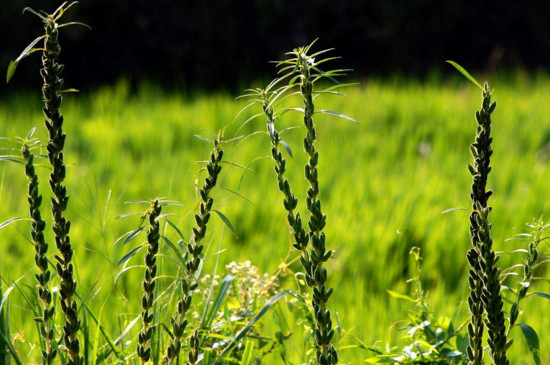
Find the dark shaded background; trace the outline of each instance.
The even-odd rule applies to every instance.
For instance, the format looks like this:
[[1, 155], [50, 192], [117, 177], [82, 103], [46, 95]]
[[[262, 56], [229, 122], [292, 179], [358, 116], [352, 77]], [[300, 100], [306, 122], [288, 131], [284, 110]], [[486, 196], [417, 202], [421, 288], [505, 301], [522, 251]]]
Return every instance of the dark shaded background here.
[[[64, 21], [81, 21], [91, 25], [92, 31], [77, 26], [62, 30], [62, 63], [66, 64], [66, 85], [84, 90], [125, 77], [135, 83], [144, 79], [157, 82], [169, 88], [213, 90], [220, 89], [239, 90], [253, 80], [274, 77], [274, 68], [268, 61], [282, 58], [285, 51], [306, 44], [319, 37], [317, 49], [336, 47], [335, 54], [343, 57], [342, 65], [355, 69], [354, 76], [402, 74], [421, 77], [435, 69], [453, 72], [443, 63], [447, 59], [455, 60], [470, 70], [496, 70], [512, 68], [535, 70], [550, 66], [550, 1], [405, 0], [273, 1], [212, 0], [207, 1], [160, 0], [83, 0], [66, 14]], [[25, 6], [52, 12], [62, 2], [51, 0], [1, 0], [0, 64], [3, 78], [10, 59], [14, 59], [42, 31], [39, 19], [31, 14], [20, 15]], [[9, 90], [33, 87], [40, 84], [38, 55], [33, 55], [22, 62], [10, 84]], [[2, 82], [0, 93], [7, 91], [6, 84]]]

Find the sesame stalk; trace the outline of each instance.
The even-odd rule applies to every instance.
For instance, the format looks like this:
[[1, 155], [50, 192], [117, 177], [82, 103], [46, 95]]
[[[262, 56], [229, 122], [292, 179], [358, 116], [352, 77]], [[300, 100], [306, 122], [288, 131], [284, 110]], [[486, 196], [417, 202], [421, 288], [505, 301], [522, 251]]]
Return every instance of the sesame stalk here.
[[137, 353], [141, 360], [142, 365], [147, 363], [151, 357], [151, 341], [153, 334], [153, 328], [151, 324], [154, 318], [154, 314], [150, 311], [154, 303], [154, 293], [156, 273], [157, 271], [156, 258], [159, 248], [159, 240], [160, 238], [158, 218], [161, 212], [161, 207], [158, 198], [151, 203], [151, 207], [146, 214], [149, 226], [147, 234], [148, 250], [145, 256], [145, 263], [146, 267], [144, 279], [142, 283], [142, 287], [144, 292], [141, 305], [142, 309], [142, 314], [141, 314], [143, 326], [138, 338], [138, 342]]
[[[223, 136], [220, 132], [214, 142], [214, 148], [210, 156], [210, 160], [207, 165], [208, 176], [200, 192], [200, 199], [199, 212], [195, 216], [196, 225], [193, 229], [193, 235], [191, 241], [187, 246], [188, 253], [184, 276], [181, 285], [183, 296], [179, 301], [177, 305], [177, 312], [171, 320], [172, 330], [174, 335], [172, 343], [168, 346], [166, 356], [163, 362], [171, 365], [177, 358], [181, 349], [181, 340], [188, 323], [185, 317], [191, 305], [193, 292], [197, 288], [198, 284], [196, 275], [202, 260], [202, 254], [204, 247], [201, 240], [205, 237], [213, 203], [211, 192], [215, 186], [222, 168], [221, 163], [223, 155], [223, 150], [221, 142]], [[187, 364], [192, 365], [197, 363], [199, 355], [200, 343], [199, 330], [195, 329], [190, 338], [190, 350], [188, 357]]]
[[315, 333], [315, 340], [318, 347], [317, 352], [317, 360], [320, 365], [327, 365], [336, 364], [338, 360], [337, 351], [330, 342], [334, 334], [330, 312], [325, 305], [333, 291], [332, 287], [326, 289], [327, 271], [322, 265], [332, 256], [332, 251], [325, 249], [325, 236], [323, 229], [326, 224], [326, 215], [322, 211], [319, 196], [320, 192], [318, 178], [317, 167], [319, 155], [315, 148], [316, 132], [313, 120], [314, 106], [312, 94], [313, 88], [313, 79], [310, 71], [312, 62], [305, 52], [298, 52], [298, 71], [300, 75], [300, 87], [304, 104], [304, 124], [308, 130], [304, 142], [304, 148], [310, 157], [305, 168], [305, 176], [310, 185], [307, 192], [306, 204], [311, 216], [308, 225], [310, 230], [309, 237], [312, 247], [308, 255], [303, 255], [301, 259], [305, 268], [309, 269], [306, 273], [306, 280], [309, 286], [313, 288], [313, 298], [312, 302], [317, 326]]
[[32, 220], [31, 227], [31, 236], [34, 242], [35, 254], [35, 263], [39, 271], [35, 276], [38, 283], [38, 295], [42, 308], [42, 316], [34, 320], [39, 322], [40, 334], [44, 340], [45, 346], [41, 353], [44, 364], [52, 364], [56, 356], [57, 352], [54, 336], [53, 321], [53, 317], [55, 313], [55, 307], [52, 303], [52, 293], [50, 289], [50, 285], [51, 273], [48, 267], [48, 260], [46, 256], [48, 249], [48, 245], [45, 240], [44, 235], [44, 231], [46, 224], [41, 215], [40, 209], [42, 198], [38, 191], [39, 184], [33, 163], [34, 161], [34, 155], [30, 150], [30, 144], [25, 140], [22, 150], [22, 156], [26, 162], [25, 169], [26, 174], [29, 179], [28, 192], [28, 199], [30, 214]]
[[470, 216], [470, 236], [473, 248], [468, 251], [467, 259], [471, 267], [469, 272], [470, 296], [468, 301], [471, 313], [471, 322], [468, 327], [470, 343], [467, 349], [469, 364], [481, 365], [483, 354], [482, 342], [483, 330], [483, 312], [487, 313], [486, 324], [488, 329], [490, 354], [494, 364], [499, 365], [505, 365], [510, 364], [505, 354], [508, 346], [504, 321], [503, 305], [499, 280], [500, 270], [495, 266], [498, 259], [492, 249], [491, 227], [488, 217], [492, 207], [488, 207], [488, 199], [492, 195], [492, 191], [486, 189], [488, 175], [491, 170], [490, 161], [493, 152], [491, 148], [492, 139], [491, 134], [491, 113], [496, 109], [496, 103], [491, 103], [491, 93], [486, 82], [482, 94], [483, 98], [481, 111], [476, 112], [476, 120], [478, 124], [475, 141], [471, 147], [471, 152], [474, 158], [474, 166], [468, 166], [473, 178], [471, 198], [473, 210]]
[[83, 359], [80, 355], [80, 345], [77, 335], [80, 328], [80, 320], [77, 315], [78, 311], [76, 303], [73, 299], [76, 289], [76, 282], [73, 278], [73, 267], [72, 263], [73, 251], [69, 238], [70, 222], [64, 216], [64, 212], [67, 208], [68, 199], [66, 188], [63, 184], [66, 174], [63, 150], [66, 136], [63, 131], [63, 125], [64, 119], [59, 110], [62, 102], [62, 89], [63, 81], [60, 77], [63, 67], [58, 61], [61, 49], [58, 40], [58, 25], [54, 16], [50, 14], [45, 20], [45, 34], [41, 73], [44, 83], [42, 88], [44, 104], [43, 112], [46, 118], [45, 125], [49, 134], [49, 141], [47, 147], [48, 157], [53, 170], [50, 176], [50, 185], [53, 195], [51, 202], [54, 221], [52, 227], [55, 234], [56, 245], [61, 255], [55, 255], [57, 261], [56, 268], [61, 280], [60, 286], [61, 308], [65, 316], [65, 323], [63, 329], [63, 347], [68, 355], [67, 364], [76, 365], [83, 363]]

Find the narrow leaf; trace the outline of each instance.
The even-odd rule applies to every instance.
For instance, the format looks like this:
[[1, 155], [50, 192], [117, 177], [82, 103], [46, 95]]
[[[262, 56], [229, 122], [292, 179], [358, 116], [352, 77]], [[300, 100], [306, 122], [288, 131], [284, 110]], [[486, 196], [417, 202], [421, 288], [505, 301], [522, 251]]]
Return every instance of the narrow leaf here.
[[23, 218], [17, 217], [19, 218], [13, 218], [4, 222], [0, 224], [0, 229], [1, 229], [15, 222], [23, 220], [27, 220], [27, 218]]
[[144, 226], [142, 226], [131, 233], [123, 242], [123, 244], [125, 244], [129, 242], [139, 235], [146, 227]]
[[478, 87], [483, 90], [482, 86], [478, 83], [476, 79], [472, 76], [461, 66], [457, 63], [453, 61], [449, 60], [446, 61], [446, 62], [452, 65], [456, 69], [464, 76], [474, 84]]
[[119, 266], [127, 261], [138, 253], [144, 246], [145, 245], [141, 245], [139, 246], [134, 248], [127, 253], [117, 262], [116, 266]]
[[17, 67], [18, 63], [12, 60], [13, 61], [10, 61], [7, 71], [6, 78], [6, 83], [9, 83], [10, 80], [14, 74]]
[[416, 300], [407, 295], [403, 294], [390, 290], [386, 290], [388, 293], [389, 294], [393, 297], [406, 300], [414, 303], [415, 301]]
[[326, 110], [319, 110], [315, 112], [316, 114], [319, 113], [333, 115], [350, 121], [356, 124], [358, 124], [358, 122], [354, 119], [348, 116], [334, 111]]
[[290, 156], [293, 158], [293, 155], [290, 147], [286, 142], [281, 140], [280, 143], [281, 144], [284, 146]]
[[201, 329], [207, 329], [211, 328], [214, 318], [216, 314], [219, 310], [235, 277], [228, 274], [223, 280], [220, 286], [212, 305], [209, 309], [201, 324]]
[[238, 238], [237, 234], [235, 229], [229, 220], [224, 214], [219, 211], [215, 209], [212, 211], [215, 212], [227, 226], [227, 227], [232, 231], [236, 238]]

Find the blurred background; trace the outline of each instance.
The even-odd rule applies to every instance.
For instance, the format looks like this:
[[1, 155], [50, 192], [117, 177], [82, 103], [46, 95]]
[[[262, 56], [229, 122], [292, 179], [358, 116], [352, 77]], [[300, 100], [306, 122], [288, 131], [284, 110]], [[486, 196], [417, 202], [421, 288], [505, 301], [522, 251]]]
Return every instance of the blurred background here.
[[[318, 36], [320, 48], [336, 47], [346, 66], [355, 70], [354, 76], [402, 74], [423, 77], [435, 71], [452, 72], [443, 62], [450, 58], [472, 71], [512, 69], [538, 70], [550, 65], [550, 2], [541, 0], [527, 1], [419, 0], [365, 1], [361, 0], [319, 1], [227, 0], [198, 1], [142, 0], [83, 0], [66, 15], [65, 21], [78, 20], [89, 24], [94, 30], [74, 26], [62, 32], [62, 62], [68, 64], [65, 75], [68, 84], [81, 89], [87, 89], [125, 77], [133, 82], [146, 79], [170, 88], [190, 90], [239, 90], [254, 80], [273, 77], [273, 66], [266, 61], [282, 59], [284, 52], [309, 43]], [[0, 18], [3, 30], [0, 34], [0, 63], [2, 70], [41, 32], [40, 24], [32, 14], [20, 15], [23, 7], [54, 11], [60, 3], [54, 0], [3, 0]], [[38, 72], [18, 72], [11, 88], [27, 88], [39, 83]], [[20, 64], [22, 70], [36, 70], [39, 64], [39, 56]]]

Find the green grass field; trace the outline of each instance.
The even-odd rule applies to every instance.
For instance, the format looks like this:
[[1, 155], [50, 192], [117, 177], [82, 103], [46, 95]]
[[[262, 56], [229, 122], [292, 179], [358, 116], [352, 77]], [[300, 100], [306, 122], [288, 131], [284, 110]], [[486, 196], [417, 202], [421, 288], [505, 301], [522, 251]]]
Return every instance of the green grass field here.
[[[480, 91], [468, 82], [365, 81], [346, 90], [348, 97], [320, 96], [315, 108], [338, 111], [357, 119], [358, 125], [326, 115], [315, 116], [317, 123], [321, 196], [327, 216], [327, 246], [335, 250], [335, 259], [328, 261], [329, 285], [336, 289], [328, 306], [337, 313], [342, 327], [369, 346], [377, 340], [398, 342], [402, 335], [393, 323], [406, 317], [407, 304], [389, 296], [385, 290], [410, 291], [405, 280], [415, 273], [408, 256], [411, 246], [421, 246], [424, 259], [422, 277], [428, 292], [432, 312], [451, 317], [458, 306], [461, 322], [468, 317], [466, 299], [468, 294], [466, 252], [469, 246], [467, 210], [441, 214], [446, 208], [470, 208], [469, 148], [475, 133], [474, 113], [481, 103]], [[115, 263], [139, 241], [112, 246], [119, 236], [137, 227], [138, 217], [115, 219], [116, 216], [146, 208], [123, 203], [160, 196], [181, 202], [185, 207], [167, 207], [172, 219], [189, 236], [196, 199], [195, 179], [203, 178], [198, 161], [207, 159], [211, 146], [193, 135], [213, 136], [218, 129], [226, 126], [225, 137], [232, 138], [242, 122], [260, 110], [248, 110], [233, 123], [233, 119], [246, 103], [224, 94], [188, 96], [164, 92], [146, 83], [133, 95], [125, 82], [88, 93], [66, 95], [64, 102], [67, 175], [67, 188], [71, 198], [67, 214], [72, 221], [72, 240], [75, 251], [80, 294], [101, 319], [102, 324], [114, 339], [140, 311], [142, 269], [131, 270], [114, 286], [114, 278], [121, 268]], [[497, 107], [493, 117], [494, 153], [489, 185], [495, 192], [490, 201], [495, 250], [511, 250], [522, 247], [505, 239], [525, 231], [525, 223], [542, 216], [550, 219], [550, 78], [549, 76], [496, 78], [492, 84]], [[274, 273], [289, 253], [294, 258], [281, 195], [277, 188], [267, 133], [260, 133], [227, 146], [227, 160], [251, 168], [247, 170], [226, 163], [215, 195], [215, 206], [229, 218], [237, 232], [237, 238], [216, 218], [206, 236], [207, 253], [204, 272], [211, 273], [221, 237], [223, 251], [219, 256], [222, 263], [249, 260], [263, 272]], [[34, 250], [28, 238], [29, 224], [20, 221], [0, 231], [0, 269], [4, 290], [15, 281], [34, 287]], [[38, 127], [35, 135], [46, 142], [39, 93], [9, 96], [0, 101], [0, 136], [25, 136], [34, 125]], [[0, 221], [27, 216], [25, 176], [22, 165], [3, 163], [0, 167]], [[288, 157], [288, 178], [302, 203], [307, 188], [302, 169], [306, 161], [301, 147], [304, 133], [300, 113], [288, 112], [277, 128], [300, 126], [285, 133], [282, 138], [291, 146], [295, 158]], [[26, 363], [39, 357], [36, 329], [20, 292], [10, 294], [12, 336], [19, 332], [17, 347]], [[530, 324], [540, 334], [542, 362], [550, 364], [549, 301], [543, 298], [529, 298], [523, 302], [526, 314], [519, 321]], [[340, 341], [341, 363], [359, 364], [372, 353], [349, 346], [355, 343], [349, 335]], [[512, 364], [533, 363], [519, 329], [513, 329]], [[262, 116], [245, 126], [238, 134], [265, 131], [265, 122]], [[48, 196], [48, 169], [38, 169], [42, 194]], [[175, 275], [169, 258], [162, 259], [162, 275]], [[501, 268], [519, 262], [519, 255], [499, 260]], [[265, 329], [267, 335], [277, 327], [266, 316]], [[291, 275], [283, 281], [282, 287], [296, 289]], [[132, 265], [142, 264], [142, 254], [131, 260]], [[48, 236], [51, 256], [55, 252], [52, 237]], [[290, 323], [290, 329], [300, 334], [300, 326]], [[16, 146], [6, 140], [2, 146]], [[536, 274], [548, 277], [548, 270]], [[241, 193], [249, 202], [230, 191]], [[169, 248], [160, 249], [169, 256]], [[47, 208], [42, 214], [49, 219]]]

